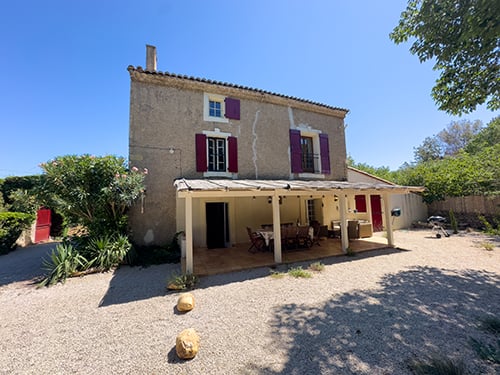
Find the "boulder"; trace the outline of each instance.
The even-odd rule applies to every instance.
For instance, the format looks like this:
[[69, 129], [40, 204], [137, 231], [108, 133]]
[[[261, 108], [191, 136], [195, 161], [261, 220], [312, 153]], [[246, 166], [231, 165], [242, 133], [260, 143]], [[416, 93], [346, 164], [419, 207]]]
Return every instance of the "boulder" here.
[[180, 296], [177, 303], [177, 307], [178, 311], [182, 312], [186, 312], [192, 310], [195, 306], [195, 302], [193, 294], [189, 293], [184, 293], [180, 295]]
[[177, 336], [176, 341], [176, 352], [179, 358], [184, 359], [190, 359], [194, 358], [197, 354], [199, 349], [200, 338], [196, 331], [192, 327], [184, 330]]

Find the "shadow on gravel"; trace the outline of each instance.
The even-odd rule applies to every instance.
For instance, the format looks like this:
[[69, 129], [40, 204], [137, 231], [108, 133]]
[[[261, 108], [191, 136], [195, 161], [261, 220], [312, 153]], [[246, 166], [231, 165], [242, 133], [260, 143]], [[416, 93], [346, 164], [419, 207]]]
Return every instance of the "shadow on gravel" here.
[[407, 271], [386, 275], [379, 290], [356, 291], [333, 298], [322, 306], [293, 304], [277, 306], [274, 318], [271, 322], [272, 338], [276, 346], [286, 349], [288, 361], [280, 372], [253, 364], [247, 364], [260, 374], [302, 374], [411, 373], [407, 366], [409, 360], [416, 358], [424, 359], [428, 354], [439, 353], [454, 358], [476, 358], [467, 364], [472, 373], [494, 373], [498, 368], [479, 359], [472, 350], [468, 342], [469, 337], [474, 336], [481, 338], [482, 333], [477, 328], [478, 318], [500, 312], [500, 277], [493, 273], [473, 270], [458, 272], [426, 267], [416, 267]]
[[164, 264], [162, 265], [155, 265], [147, 267], [136, 267], [122, 266], [115, 270], [107, 291], [100, 303], [99, 307], [132, 302], [162, 296], [166, 294], [167, 279], [174, 273], [180, 274], [180, 264]]
[[11, 283], [20, 282], [36, 282], [44, 276], [45, 272], [42, 268], [42, 263], [44, 258], [48, 259], [52, 250], [56, 247], [58, 243], [45, 243], [22, 248], [18, 248], [8, 254], [0, 256], [0, 287]]

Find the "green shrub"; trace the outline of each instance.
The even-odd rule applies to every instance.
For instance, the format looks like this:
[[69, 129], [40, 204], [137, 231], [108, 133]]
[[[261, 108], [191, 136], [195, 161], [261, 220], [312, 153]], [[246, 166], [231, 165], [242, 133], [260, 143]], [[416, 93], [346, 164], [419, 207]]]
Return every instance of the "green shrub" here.
[[87, 228], [91, 234], [96, 235], [114, 233], [126, 233], [127, 221], [127, 211], [135, 201], [143, 195], [145, 190], [144, 181], [148, 169], [140, 170], [135, 167], [128, 169], [124, 158], [113, 156], [96, 157], [91, 155], [66, 155], [40, 165], [44, 171], [40, 192], [50, 192], [49, 196], [42, 198], [47, 200], [47, 204], [62, 214], [69, 224], [80, 224]]
[[88, 261], [88, 267], [94, 267], [99, 270], [106, 271], [122, 263], [127, 254], [132, 247], [126, 235], [103, 235], [98, 237], [91, 237], [88, 242], [88, 243], [84, 249], [85, 256]]
[[454, 213], [453, 210], [450, 209], [449, 214], [451, 227], [454, 234], [457, 234], [458, 232], [458, 224]]
[[286, 274], [286, 273], [278, 271], [272, 270], [270, 270], [270, 277], [275, 279], [279, 279], [283, 278]]
[[500, 335], [500, 318], [498, 317], [487, 317], [480, 319], [480, 322], [479, 327], [484, 331], [492, 333], [498, 335]]
[[288, 272], [289, 275], [296, 278], [311, 278], [312, 276], [312, 274], [306, 270], [302, 269], [301, 265], [297, 267], [291, 268]]
[[192, 274], [187, 274], [177, 275], [173, 274], [167, 282], [167, 289], [174, 290], [189, 290], [194, 288], [198, 282], [198, 277]]
[[324, 270], [325, 266], [323, 263], [319, 262], [313, 262], [309, 267], [309, 269], [313, 271], [320, 272]]
[[494, 219], [494, 224], [496, 225], [492, 225], [483, 215], [478, 215], [478, 218], [484, 226], [484, 232], [491, 235], [500, 235], [500, 220], [497, 218]]
[[500, 364], [500, 339], [497, 338], [496, 345], [488, 344], [477, 340], [473, 338], [470, 338], [470, 344], [474, 350], [479, 356], [482, 359], [493, 363]]
[[128, 264], [147, 265], [155, 264], [174, 263], [179, 263], [181, 256], [181, 250], [178, 241], [179, 236], [183, 232], [179, 232], [175, 234], [170, 243], [164, 246], [150, 247], [138, 247], [135, 249], [136, 255], [134, 262]]
[[489, 316], [479, 319], [479, 329], [486, 332], [493, 334], [495, 336], [495, 340], [494, 344], [486, 343], [472, 338], [468, 339], [471, 346], [481, 359], [489, 361], [496, 364], [500, 364], [500, 318], [496, 317]]
[[24, 229], [27, 229], [35, 219], [34, 215], [22, 213], [14, 212], [0, 212], [0, 255], [8, 253], [16, 248], [16, 241], [19, 237]]
[[65, 282], [66, 279], [71, 276], [79, 270], [85, 269], [87, 262], [83, 256], [78, 253], [77, 249], [68, 243], [58, 244], [52, 252], [49, 260], [45, 259], [43, 261], [43, 267], [48, 273], [46, 277], [39, 283], [39, 286], [47, 286], [52, 285], [58, 282]]
[[415, 360], [410, 362], [409, 366], [413, 373], [417, 375], [463, 375], [468, 374], [468, 372], [464, 362], [460, 359], [454, 360], [441, 355], [433, 355], [425, 360]]

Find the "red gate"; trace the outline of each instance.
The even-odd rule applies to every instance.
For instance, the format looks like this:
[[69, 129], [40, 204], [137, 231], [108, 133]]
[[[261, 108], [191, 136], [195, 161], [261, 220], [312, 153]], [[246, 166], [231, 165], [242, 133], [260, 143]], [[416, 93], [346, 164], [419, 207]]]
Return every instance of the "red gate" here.
[[36, 243], [49, 240], [50, 236], [51, 218], [51, 209], [42, 208], [37, 211], [37, 216], [35, 234], [35, 238], [34, 242]]

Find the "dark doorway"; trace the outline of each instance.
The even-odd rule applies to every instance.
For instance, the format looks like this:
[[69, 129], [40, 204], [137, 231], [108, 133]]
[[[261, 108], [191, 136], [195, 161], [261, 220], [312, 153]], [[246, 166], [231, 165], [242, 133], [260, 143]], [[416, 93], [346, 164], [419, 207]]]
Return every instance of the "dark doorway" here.
[[381, 204], [381, 196], [379, 195], [372, 195], [370, 196], [371, 208], [371, 212], [373, 228], [373, 231], [377, 232], [378, 231], [383, 231], [382, 207]]
[[207, 246], [209, 249], [214, 248], [224, 248], [229, 241], [228, 209], [228, 204], [223, 202], [217, 202], [213, 203], [206, 203], [206, 217], [207, 239]]

